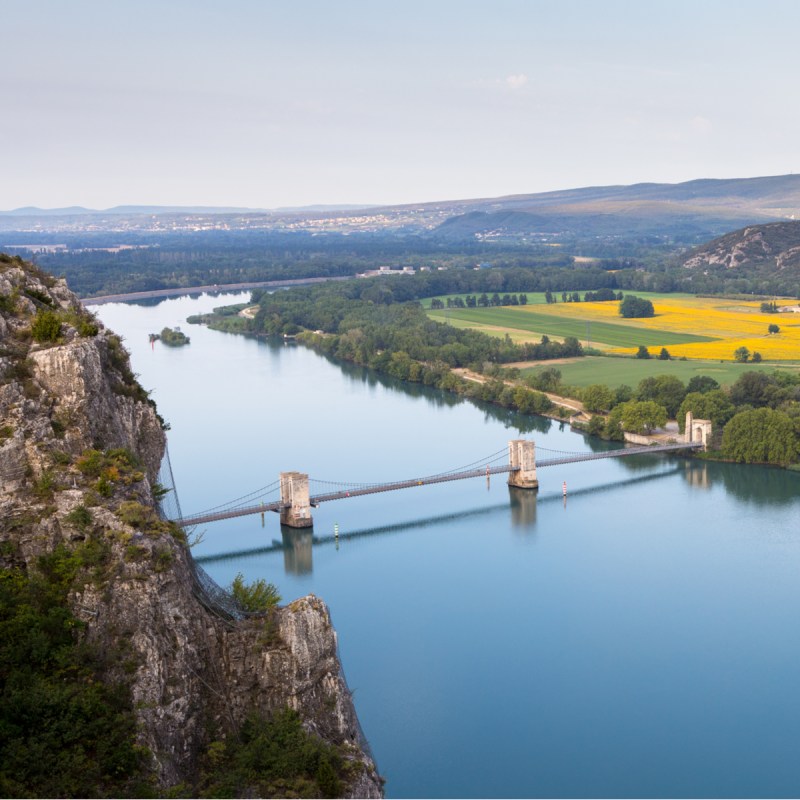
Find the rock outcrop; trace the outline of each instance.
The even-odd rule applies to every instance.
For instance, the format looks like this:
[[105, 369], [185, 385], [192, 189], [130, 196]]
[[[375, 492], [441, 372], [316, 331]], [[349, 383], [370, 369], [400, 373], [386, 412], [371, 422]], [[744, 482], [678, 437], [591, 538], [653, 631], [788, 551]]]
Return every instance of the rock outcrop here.
[[[211, 742], [234, 735], [248, 714], [292, 708], [300, 714], [305, 728], [345, 752], [350, 765], [346, 796], [382, 797], [382, 782], [368, 753], [338, 659], [336, 635], [324, 602], [312, 596], [299, 599], [265, 617], [232, 614], [210, 601], [181, 530], [157, 515], [158, 476], [165, 445], [162, 421], [132, 372], [120, 339], [89, 315], [66, 286], [19, 259], [0, 256], [0, 566], [31, 569], [39, 557], [63, 544], [71, 548], [91, 538], [104, 547], [103, 566], [73, 588], [69, 601], [72, 613], [85, 624], [84, 637], [99, 649], [124, 654], [110, 662], [108, 679], [128, 684], [138, 720], [138, 741], [148, 751], [153, 779], [160, 788], [194, 785], [204, 755]], [[41, 334], [36, 325], [56, 319], [55, 327]]]
[[800, 221], [791, 221], [749, 226], [729, 233], [689, 252], [683, 260], [683, 266], [687, 269], [691, 270], [721, 267], [727, 270], [757, 270], [765, 272], [800, 271]]

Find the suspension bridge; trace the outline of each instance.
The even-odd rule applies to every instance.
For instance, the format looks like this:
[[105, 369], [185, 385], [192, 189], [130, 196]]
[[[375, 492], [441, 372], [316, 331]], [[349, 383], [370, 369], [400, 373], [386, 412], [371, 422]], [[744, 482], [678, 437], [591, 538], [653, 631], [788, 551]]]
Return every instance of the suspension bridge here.
[[[595, 453], [555, 451], [540, 446], [539, 450], [557, 455], [536, 461], [536, 447], [532, 440], [511, 440], [507, 447], [473, 463], [449, 471], [427, 476], [389, 482], [370, 484], [350, 484], [309, 479], [308, 474], [299, 472], [283, 472], [277, 481], [237, 499], [194, 515], [173, 519], [177, 524], [185, 528], [248, 515], [261, 514], [271, 511], [280, 513], [281, 524], [295, 528], [304, 528], [313, 526], [311, 509], [322, 503], [390, 491], [507, 473], [509, 486], [521, 489], [538, 489], [537, 469], [580, 462], [631, 457], [636, 455], [698, 450], [705, 448], [705, 436], [692, 441], [692, 425], [687, 427], [687, 441], [667, 444], [635, 446]], [[311, 483], [336, 489], [310, 494]]]

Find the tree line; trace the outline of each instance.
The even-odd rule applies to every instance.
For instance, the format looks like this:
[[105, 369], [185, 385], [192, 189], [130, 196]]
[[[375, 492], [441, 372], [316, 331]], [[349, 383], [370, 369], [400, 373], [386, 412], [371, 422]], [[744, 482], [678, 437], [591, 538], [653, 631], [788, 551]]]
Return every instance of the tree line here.
[[695, 418], [712, 420], [714, 432], [712, 447], [724, 458], [740, 462], [773, 464], [786, 466], [800, 462], [800, 376], [784, 372], [745, 372], [726, 390], [714, 378], [704, 375], [693, 377], [687, 385], [675, 376], [663, 375], [644, 378], [635, 389], [623, 385], [613, 390], [602, 384], [579, 388], [562, 386], [559, 371], [551, 368], [529, 378], [528, 385], [577, 397], [594, 415], [588, 425], [589, 433], [614, 440], [623, 440], [625, 432], [647, 433], [664, 425], [668, 419], [676, 419], [682, 433], [687, 412], [691, 412]]

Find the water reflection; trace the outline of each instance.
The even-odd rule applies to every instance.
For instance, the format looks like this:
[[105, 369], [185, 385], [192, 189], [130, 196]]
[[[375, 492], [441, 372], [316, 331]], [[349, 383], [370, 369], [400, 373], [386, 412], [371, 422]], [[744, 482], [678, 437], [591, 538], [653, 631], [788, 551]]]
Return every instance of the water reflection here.
[[[157, 307], [168, 302], [186, 298], [196, 300], [203, 297], [211, 297], [219, 299], [224, 299], [229, 296], [234, 295], [240, 295], [243, 290], [230, 290], [225, 292], [195, 292], [163, 297], [137, 299], [121, 301], [128, 305], [150, 308]], [[90, 298], [87, 302], [91, 302]]]
[[417, 398], [423, 398], [435, 407], [453, 407], [463, 402], [463, 398], [450, 392], [446, 392], [420, 383], [404, 382], [387, 375], [365, 367], [348, 362], [340, 361], [330, 356], [323, 356], [331, 363], [336, 365], [344, 375], [353, 380], [361, 382], [371, 387], [378, 386], [400, 392], [410, 397]]
[[312, 532], [310, 528], [302, 529], [297, 529], [281, 526], [282, 546], [284, 557], [284, 566], [286, 574], [301, 575], [311, 574], [313, 570], [312, 549]]
[[511, 520], [513, 528], [531, 529], [530, 533], [536, 522], [537, 492], [509, 486], [509, 499], [511, 514]]
[[468, 401], [484, 412], [485, 420], [500, 422], [505, 428], [519, 431], [521, 434], [535, 432], [546, 433], [551, 428], [551, 419], [542, 416], [524, 414], [487, 402], [463, 397], [457, 394], [421, 384], [401, 381], [385, 374], [377, 372], [369, 368], [338, 360], [330, 356], [323, 356], [331, 363], [336, 365], [347, 378], [359, 381], [371, 387], [378, 386], [402, 393], [409, 397], [425, 399], [431, 405], [437, 408], [450, 408]]
[[716, 463], [707, 465], [715, 477], [719, 477], [728, 493], [743, 502], [766, 508], [797, 503], [800, 498], [800, 473], [773, 467], [744, 466], [735, 464]]
[[687, 483], [694, 488], [710, 489], [712, 484], [710, 477], [707, 463], [688, 460], [684, 465], [685, 469], [684, 474]]

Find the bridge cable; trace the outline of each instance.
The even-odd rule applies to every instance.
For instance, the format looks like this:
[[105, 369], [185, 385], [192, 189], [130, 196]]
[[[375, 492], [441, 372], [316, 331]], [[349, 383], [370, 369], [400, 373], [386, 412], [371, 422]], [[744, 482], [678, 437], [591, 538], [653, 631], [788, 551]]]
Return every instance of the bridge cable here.
[[[505, 447], [494, 453], [465, 465], [427, 476], [425, 478], [435, 478], [466, 471], [471, 468], [477, 469], [480, 466], [488, 465], [506, 457], [509, 450]], [[367, 482], [355, 482], [329, 481], [313, 478], [309, 481], [317, 484], [341, 487], [356, 488], [368, 488], [386, 485], [384, 481], [371, 483]]]
[[255, 496], [276, 493], [279, 489], [280, 480], [242, 496], [210, 508], [191, 516], [197, 516], [204, 515], [225, 508], [235, 506], [233, 504], [244, 505], [247, 500]]

